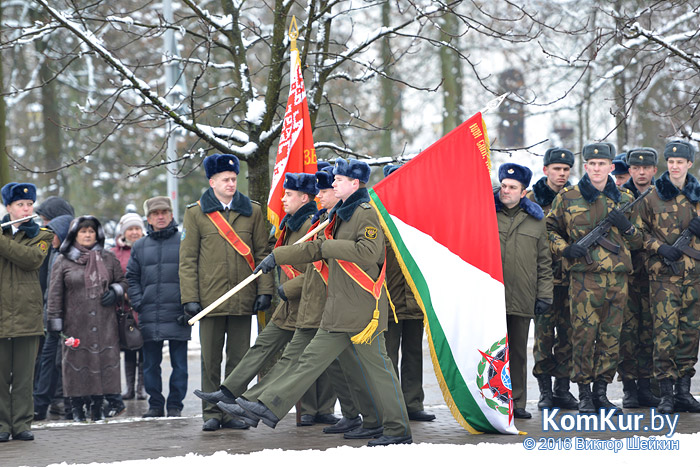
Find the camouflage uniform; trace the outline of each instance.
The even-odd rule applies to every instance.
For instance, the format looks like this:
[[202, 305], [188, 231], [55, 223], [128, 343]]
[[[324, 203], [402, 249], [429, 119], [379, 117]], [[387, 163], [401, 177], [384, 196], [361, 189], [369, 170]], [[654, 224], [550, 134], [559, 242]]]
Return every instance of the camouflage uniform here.
[[[649, 276], [646, 269], [647, 253], [646, 249], [639, 249], [631, 252], [632, 256], [633, 271], [628, 280], [628, 296], [627, 305], [624, 310], [622, 328], [620, 338], [620, 360], [617, 371], [621, 380], [649, 379], [653, 377], [652, 364], [653, 341], [652, 332], [653, 325], [649, 297]], [[629, 189], [637, 199], [640, 194], [632, 178], [622, 186]]]
[[[641, 214], [644, 226], [645, 245], [649, 253], [648, 263], [651, 310], [653, 317], [653, 375], [659, 380], [670, 378], [675, 380], [681, 377], [694, 375], [698, 353], [700, 318], [700, 310], [697, 305], [700, 294], [700, 270], [698, 261], [684, 254], [678, 263], [682, 271], [680, 275], [674, 275], [672, 269], [664, 263], [658, 251], [659, 247], [664, 244], [672, 245], [697, 213], [697, 204], [700, 200], [700, 184], [692, 175], [688, 174], [686, 184], [682, 192], [671, 183], [667, 171], [655, 183], [656, 190], [647, 197], [641, 208]], [[696, 250], [700, 250], [700, 242], [694, 237], [690, 246]]]
[[[535, 337], [533, 346], [534, 366], [532, 372], [535, 377], [544, 376], [551, 376], [568, 379], [571, 372], [571, 327], [568, 290], [569, 284], [568, 274], [564, 272], [561, 257], [552, 256], [553, 285], [553, 304], [547, 313], [535, 315]], [[533, 187], [526, 197], [541, 206], [546, 216], [549, 212], [553, 201], [558, 193], [553, 191], [546, 183], [547, 177], [542, 177]], [[570, 186], [569, 181], [565, 186]]]
[[[588, 249], [593, 263], [587, 265], [585, 258], [563, 259], [564, 270], [569, 271], [572, 330], [572, 361], [571, 380], [578, 383], [587, 384], [593, 381], [603, 381], [608, 384], [612, 381], [617, 367], [619, 354], [619, 340], [624, 307], [627, 299], [627, 276], [632, 270], [630, 250], [640, 248], [642, 244], [641, 223], [637, 214], [628, 215], [634, 227], [624, 235], [614, 225], [609, 231], [607, 239], [620, 246], [620, 253], [616, 255], [597, 245]], [[633, 200], [633, 195], [627, 190], [619, 191], [610, 176], [602, 193], [591, 184], [586, 174], [577, 185], [564, 189], [554, 201], [547, 217], [550, 246], [553, 255], [561, 256], [567, 247], [586, 235], [613, 209]]]

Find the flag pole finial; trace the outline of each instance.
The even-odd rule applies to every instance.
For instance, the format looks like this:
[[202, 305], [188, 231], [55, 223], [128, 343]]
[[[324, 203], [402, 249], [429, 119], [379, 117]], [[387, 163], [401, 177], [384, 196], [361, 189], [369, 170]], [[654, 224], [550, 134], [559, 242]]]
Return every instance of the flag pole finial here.
[[494, 110], [500, 106], [505, 99], [505, 98], [511, 93], [507, 92], [495, 98], [488, 102], [484, 108], [480, 111], [483, 114], [488, 112]]
[[299, 36], [299, 32], [295, 16], [293, 16], [291, 22], [289, 29], [289, 35], [291, 43], [290, 51], [291, 50], [297, 50], [297, 48], [296, 41]]

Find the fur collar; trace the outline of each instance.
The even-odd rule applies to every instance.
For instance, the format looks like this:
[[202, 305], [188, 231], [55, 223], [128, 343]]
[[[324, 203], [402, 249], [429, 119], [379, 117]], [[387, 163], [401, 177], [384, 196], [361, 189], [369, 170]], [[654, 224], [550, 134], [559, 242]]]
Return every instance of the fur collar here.
[[281, 231], [286, 225], [290, 230], [295, 232], [299, 230], [306, 220], [317, 212], [317, 206], [315, 200], [312, 200], [302, 206], [291, 216], [288, 214], [284, 216], [280, 224], [280, 229]]
[[148, 237], [152, 238], [156, 240], [163, 240], [168, 238], [178, 232], [178, 224], [173, 220], [167, 227], [159, 231], [155, 231], [151, 225], [147, 223], [147, 231]]
[[[541, 206], [547, 206], [551, 205], [554, 199], [558, 193], [551, 189], [547, 183], [547, 178], [548, 177], [544, 176], [534, 184], [532, 189], [535, 200], [535, 202]], [[568, 180], [563, 188], [565, 188], [571, 185], [571, 184]]]
[[370, 200], [368, 192], [366, 188], [359, 188], [356, 192], [350, 195], [345, 202], [339, 201], [330, 212], [329, 217], [332, 218], [334, 214], [337, 214], [343, 222], [348, 222], [352, 216], [356, 208], [363, 203], [371, 201]]
[[[593, 186], [587, 173], [585, 174], [578, 183], [579, 188], [583, 198], [590, 204], [596, 201], [601, 192]], [[602, 193], [616, 203], [619, 203], [621, 198], [621, 193], [610, 175], [609, 177], [608, 175], [606, 184]]]
[[312, 224], [319, 220], [327, 211], [328, 210], [324, 208], [322, 209], [317, 211], [313, 216], [311, 220]]
[[[537, 220], [540, 220], [544, 218], [544, 213], [541, 207], [536, 203], [530, 200], [526, 197], [523, 197], [520, 201], [519, 205], [522, 210]], [[494, 196], [495, 207], [497, 212], [504, 210], [506, 208], [500, 200], [499, 193], [495, 193]]]
[[[33, 238], [39, 233], [40, 229], [39, 225], [32, 219], [30, 220], [18, 225], [18, 230], [24, 232], [27, 238]], [[2, 223], [10, 221], [10, 215], [6, 214], [2, 219]], [[2, 230], [12, 229], [12, 225], [9, 225]]]
[[673, 199], [680, 193], [684, 194], [691, 203], [696, 204], [700, 201], [700, 182], [688, 172], [685, 185], [681, 191], [670, 181], [670, 177], [668, 171], [655, 181], [655, 185], [660, 199], [666, 201]]
[[[200, 204], [202, 212], [206, 214], [217, 211], [222, 211], [223, 207], [221, 203], [215, 195], [211, 187], [206, 190], [200, 199]], [[249, 198], [238, 191], [237, 190], [233, 197], [231, 208], [232, 210], [237, 212], [246, 217], [250, 217], [253, 211], [251, 202]]]

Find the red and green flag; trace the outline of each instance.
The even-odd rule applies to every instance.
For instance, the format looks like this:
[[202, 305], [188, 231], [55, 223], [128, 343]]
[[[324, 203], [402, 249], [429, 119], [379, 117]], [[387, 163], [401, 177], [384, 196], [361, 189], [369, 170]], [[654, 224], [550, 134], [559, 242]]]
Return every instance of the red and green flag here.
[[409, 284], [425, 315], [426, 331], [435, 372], [446, 402], [456, 420], [471, 433], [483, 432], [517, 434], [514, 424], [507, 338], [504, 289], [499, 238], [490, 175], [490, 153], [485, 125], [480, 112], [474, 116], [370, 189], [371, 198]]

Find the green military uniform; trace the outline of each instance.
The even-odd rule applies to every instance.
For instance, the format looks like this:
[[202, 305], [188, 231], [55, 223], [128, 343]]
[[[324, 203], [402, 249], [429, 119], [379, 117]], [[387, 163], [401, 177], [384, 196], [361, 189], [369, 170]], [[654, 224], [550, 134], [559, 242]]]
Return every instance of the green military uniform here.
[[[658, 380], [669, 379], [676, 380], [684, 376], [694, 377], [698, 354], [700, 319], [698, 300], [700, 296], [700, 262], [684, 254], [678, 263], [680, 274], [676, 276], [670, 267], [665, 264], [658, 250], [661, 245], [672, 245], [696, 215], [700, 198], [700, 184], [693, 175], [687, 174], [686, 184], [682, 191], [672, 185], [667, 171], [655, 183], [655, 190], [644, 201], [641, 211], [645, 235], [645, 245], [649, 254], [647, 263], [653, 324], [653, 375]], [[690, 246], [696, 250], [700, 250], [700, 241], [694, 237]]]
[[[329, 273], [327, 298], [319, 329], [300, 357], [297, 365], [291, 368], [257, 398], [279, 418], [283, 417], [317, 377], [345, 350], [352, 349], [367, 379], [372, 397], [380, 403], [382, 410], [384, 436], [410, 437], [410, 429], [403, 396], [398, 389], [399, 383], [386, 352], [383, 334], [387, 323], [387, 295], [382, 291], [378, 300], [358, 285], [341, 267], [337, 260], [343, 260], [355, 263], [375, 282], [378, 278], [385, 259], [384, 248], [384, 236], [377, 215], [369, 204], [369, 196], [365, 188], [360, 188], [343, 202], [339, 202], [331, 212], [333, 239], [320, 239], [295, 246], [279, 248], [273, 253], [278, 264], [316, 261], [324, 259], [328, 261]], [[377, 326], [369, 343], [353, 344], [351, 338], [365, 329], [373, 317], [378, 310]]]
[[[12, 226], [4, 227], [0, 239], [0, 356], [0, 433], [8, 433], [15, 436], [30, 429], [33, 418], [33, 392], [34, 368], [40, 337], [44, 332], [42, 314], [42, 296], [38, 272], [46, 256], [54, 235], [31, 220], [21, 224], [14, 224], [18, 229], [14, 235]], [[10, 221], [10, 215], [5, 215], [1, 222]]]
[[530, 321], [534, 317], [535, 301], [540, 300], [551, 304], [553, 299], [552, 262], [544, 219], [544, 214], [541, 207], [527, 198], [523, 198], [518, 205], [508, 209], [501, 201], [498, 192], [495, 199], [502, 260], [503, 280], [505, 288], [506, 316], [507, 323], [513, 400], [515, 409], [525, 409], [527, 398], [527, 343]]
[[[571, 380], [586, 385], [593, 381], [608, 384], [613, 380], [619, 357], [619, 343], [623, 314], [627, 298], [627, 275], [633, 271], [630, 250], [640, 248], [642, 244], [641, 224], [638, 216], [631, 213], [632, 226], [627, 233], [622, 233], [614, 225], [608, 232], [607, 239], [620, 246], [619, 254], [612, 253], [597, 244], [588, 249], [593, 262], [588, 265], [584, 258], [563, 259], [564, 269], [569, 272], [572, 328], [572, 363]], [[629, 190], [620, 191], [609, 175], [604, 191], [597, 191], [586, 174], [576, 186], [564, 189], [555, 199], [547, 218], [551, 250], [553, 255], [562, 256], [566, 248], [589, 233], [612, 209], [634, 200]]]
[[[252, 270], [247, 261], [220, 234], [206, 213], [221, 211], [225, 219], [241, 239], [250, 249], [256, 265], [269, 253], [267, 229], [260, 205], [237, 191], [227, 212], [210, 187], [202, 196], [199, 202], [188, 206], [185, 212], [180, 250], [180, 265], [179, 269], [181, 298], [182, 303], [199, 302], [204, 309], [251, 274]], [[274, 277], [264, 275], [243, 289], [199, 321], [200, 331], [202, 374], [202, 390], [206, 392], [216, 391], [220, 388], [222, 352], [225, 343], [226, 351], [225, 375], [231, 374], [250, 347], [251, 316], [254, 312], [253, 305], [257, 295], [272, 295], [274, 288]], [[203, 401], [203, 416], [205, 421], [215, 418], [225, 422], [222, 412], [214, 405]]]
[[[533, 372], [534, 377], [547, 376], [553, 376], [558, 379], [568, 379], [571, 372], [571, 323], [569, 311], [569, 299], [568, 290], [569, 282], [568, 275], [564, 271], [561, 257], [553, 255], [552, 260], [553, 288], [553, 303], [548, 312], [535, 316], [535, 338], [533, 346], [534, 365]], [[547, 177], [543, 177], [533, 185], [533, 190], [527, 193], [526, 197], [540, 206], [546, 216], [549, 212], [553, 201], [558, 193], [552, 190], [547, 184]], [[564, 187], [571, 186], [568, 181]]]
[[[301, 294], [300, 287], [293, 285], [300, 283], [303, 279], [303, 274], [291, 279], [283, 272], [280, 276], [280, 283], [289, 294], [286, 301], [282, 300], [276, 309], [269, 323], [257, 337], [255, 342], [238, 364], [226, 377], [222, 385], [228, 389], [233, 395], [239, 396], [245, 392], [249, 384], [262, 368], [272, 360], [278, 351], [285, 347], [293, 337]], [[284, 217], [280, 226], [282, 238], [282, 245], [291, 245], [304, 236], [311, 225], [311, 218], [316, 211], [316, 201], [311, 201], [297, 209], [296, 213]], [[291, 265], [295, 270], [300, 271], [304, 269], [306, 265]]]
[[[401, 387], [409, 415], [420, 412], [424, 410], [423, 371], [423, 350], [422, 346], [424, 330], [424, 316], [404, 276], [395, 253], [388, 240], [386, 246], [386, 279], [390, 297], [399, 323], [390, 318], [388, 322], [388, 327], [385, 337], [388, 355], [391, 359], [396, 373], [400, 375]], [[401, 364], [399, 372], [399, 348], [401, 352]]]

